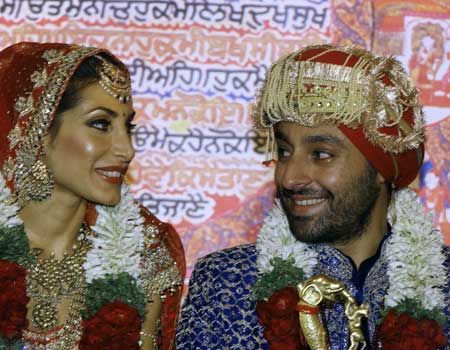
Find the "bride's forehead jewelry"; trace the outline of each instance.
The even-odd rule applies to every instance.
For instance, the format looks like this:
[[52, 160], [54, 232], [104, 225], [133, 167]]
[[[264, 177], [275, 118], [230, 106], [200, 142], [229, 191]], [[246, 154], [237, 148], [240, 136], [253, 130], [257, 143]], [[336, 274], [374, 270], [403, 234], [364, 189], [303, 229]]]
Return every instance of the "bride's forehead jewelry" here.
[[131, 87], [131, 81], [127, 71], [124, 70], [113, 64], [102, 57], [98, 56], [94, 56], [101, 60], [101, 63], [98, 69], [98, 73], [100, 77], [99, 84], [106, 92], [112, 96], [117, 99], [122, 103], [126, 103], [131, 101], [131, 96], [132, 92]]

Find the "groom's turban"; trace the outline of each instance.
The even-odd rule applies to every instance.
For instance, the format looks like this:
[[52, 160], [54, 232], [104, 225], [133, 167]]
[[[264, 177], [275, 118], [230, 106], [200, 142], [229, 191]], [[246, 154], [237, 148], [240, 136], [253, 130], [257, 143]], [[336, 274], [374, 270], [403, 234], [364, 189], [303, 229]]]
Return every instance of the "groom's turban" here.
[[308, 127], [333, 124], [339, 128], [386, 180], [399, 189], [411, 183], [417, 175], [423, 160], [424, 124], [422, 109], [418, 97], [418, 93], [400, 63], [392, 57], [376, 56], [365, 50], [353, 47], [338, 47], [326, 45], [308, 47], [283, 57], [271, 66], [254, 111], [254, 120], [257, 128], [271, 128], [280, 121], [292, 121]]

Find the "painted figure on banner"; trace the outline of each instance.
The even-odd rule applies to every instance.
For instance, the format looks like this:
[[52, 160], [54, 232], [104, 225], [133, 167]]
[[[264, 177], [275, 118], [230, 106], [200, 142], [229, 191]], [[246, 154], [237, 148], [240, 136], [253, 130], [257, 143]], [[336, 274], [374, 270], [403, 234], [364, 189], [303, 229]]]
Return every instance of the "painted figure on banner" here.
[[130, 77], [125, 65], [109, 52], [103, 49], [64, 44], [23, 42], [11, 46], [0, 52], [0, 167], [0, 301], [0, 349], [97, 349], [156, 349], [174, 349], [174, 338], [185, 268], [183, 247], [175, 230], [134, 201], [125, 180], [127, 170], [135, 153], [131, 141], [134, 114]]
[[427, 160], [424, 164], [421, 170], [420, 187], [420, 196], [427, 199], [425, 203], [428, 209], [433, 211], [435, 224], [439, 225], [443, 231], [448, 230], [448, 222], [450, 210], [450, 199], [448, 195], [448, 190], [450, 186], [450, 179], [445, 176], [446, 173], [430, 160]]
[[438, 24], [426, 23], [422, 23], [414, 27], [412, 37], [412, 55], [409, 64], [411, 75], [418, 88], [432, 88], [432, 84], [435, 79], [436, 73], [442, 63], [444, 50], [443, 28]]
[[378, 56], [354, 46], [344, 47], [321, 45], [307, 47], [283, 57], [270, 67], [253, 113], [255, 126], [267, 132], [267, 165], [274, 164], [277, 193], [273, 206], [263, 223], [256, 242], [215, 252], [199, 260], [192, 275], [177, 332], [176, 346], [181, 349], [327, 349], [335, 350], [360, 349], [449, 349], [449, 250], [443, 243], [443, 236], [433, 225], [433, 217], [425, 212], [416, 193], [408, 188], [418, 174], [424, 158], [424, 118], [418, 92], [399, 61], [390, 56]]
[[439, 90], [443, 91], [439, 94], [441, 94], [448, 100], [446, 101], [450, 100], [450, 51], [448, 52], [447, 53], [447, 63], [448, 61], [447, 69], [443, 76], [441, 80], [441, 89]]

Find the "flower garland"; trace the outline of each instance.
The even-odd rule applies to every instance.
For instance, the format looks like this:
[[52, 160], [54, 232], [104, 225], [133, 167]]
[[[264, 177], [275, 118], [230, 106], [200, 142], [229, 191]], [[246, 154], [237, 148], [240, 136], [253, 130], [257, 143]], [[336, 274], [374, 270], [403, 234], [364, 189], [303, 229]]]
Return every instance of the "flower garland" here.
[[22, 220], [18, 216], [19, 207], [13, 199], [9, 190], [7, 187], [5, 182], [2, 176], [0, 176], [0, 227], [10, 227], [22, 224]]
[[[441, 325], [445, 318], [443, 314], [445, 303], [443, 288], [447, 283], [447, 274], [443, 263], [445, 259], [442, 252], [442, 234], [433, 227], [432, 216], [425, 214], [416, 194], [412, 190], [404, 189], [394, 193], [388, 212], [388, 221], [392, 228], [392, 233], [386, 242], [386, 254], [388, 261], [388, 278], [389, 286], [384, 302], [383, 318], [377, 330], [375, 349], [399, 350], [414, 348], [433, 350], [448, 344]], [[299, 329], [297, 313], [292, 305], [292, 300], [298, 300], [295, 287], [302, 279], [309, 277], [317, 264], [317, 254], [308, 245], [298, 241], [291, 234], [286, 216], [278, 199], [262, 226], [256, 245], [258, 253], [257, 264], [259, 276], [253, 290], [261, 323], [265, 326], [264, 334], [270, 345], [270, 349], [307, 349], [306, 344], [299, 331], [295, 336], [286, 333], [286, 329]]]
[[317, 253], [312, 249], [308, 248], [308, 245], [299, 241], [291, 234], [288, 221], [281, 206], [280, 200], [276, 199], [274, 207], [266, 218], [258, 236], [257, 243], [258, 254], [257, 261], [257, 269], [261, 274], [270, 273], [273, 269], [272, 258], [278, 257], [284, 260], [292, 260], [295, 266], [303, 270], [307, 277], [312, 275], [314, 267], [317, 265]]
[[[109, 349], [112, 342], [124, 349], [139, 349], [139, 335], [145, 308], [146, 299], [141, 279], [140, 256], [144, 248], [143, 218], [127, 187], [123, 184], [121, 202], [114, 207], [96, 206], [98, 215], [96, 223], [91, 229], [96, 233], [96, 237], [89, 237], [93, 248], [88, 252], [84, 266], [87, 284], [85, 308], [82, 313], [82, 336], [78, 347], [83, 350], [98, 349]], [[26, 304], [30, 301], [26, 294], [25, 281], [26, 269], [20, 265], [32, 258], [29, 254], [30, 250], [21, 220], [17, 214], [19, 209], [2, 177], [0, 176], [0, 308], [3, 314], [0, 320], [0, 347], [20, 348], [22, 332], [28, 325]]]
[[308, 245], [295, 239], [295, 237], [290, 233], [289, 224], [278, 199], [276, 199], [274, 206], [266, 218], [258, 236], [256, 245], [258, 251], [258, 255], [256, 264], [261, 277], [257, 282], [254, 289], [254, 293], [257, 300], [262, 299], [266, 299], [277, 290], [286, 286], [295, 286], [299, 281], [311, 276], [317, 263], [317, 253], [308, 247]]
[[86, 273], [86, 279], [89, 284], [95, 279], [104, 278], [108, 275], [117, 275], [123, 272], [127, 273], [134, 278], [141, 285], [140, 277], [141, 273], [140, 268], [140, 260], [144, 245], [143, 222], [143, 218], [140, 214], [139, 208], [135, 203], [130, 192], [126, 186], [122, 186], [120, 203], [112, 207], [97, 205], [96, 208], [98, 215], [95, 225], [90, 228], [97, 233], [96, 237], [89, 237], [93, 245], [92, 249], [87, 253], [87, 260], [84, 266]]
[[394, 196], [394, 205], [388, 213], [388, 220], [394, 233], [386, 243], [388, 267], [389, 288], [385, 299], [385, 306], [389, 308], [397, 308], [407, 300], [416, 300], [419, 308], [429, 311], [430, 316], [436, 311], [444, 309], [445, 303], [443, 291], [438, 287], [445, 285], [447, 281], [447, 274], [443, 264], [444, 259], [441, 253], [443, 242], [443, 236], [438, 230], [433, 228], [433, 219], [431, 214], [425, 214], [416, 193], [410, 190], [398, 191]]

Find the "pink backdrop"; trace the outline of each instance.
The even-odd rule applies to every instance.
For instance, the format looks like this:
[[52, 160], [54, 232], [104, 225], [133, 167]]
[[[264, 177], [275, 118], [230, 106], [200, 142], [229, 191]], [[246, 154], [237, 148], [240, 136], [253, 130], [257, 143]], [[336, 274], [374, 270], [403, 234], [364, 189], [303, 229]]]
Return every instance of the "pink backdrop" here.
[[425, 165], [416, 186], [427, 208], [436, 212], [436, 221], [450, 244], [449, 165], [450, 145], [450, 5], [447, 1], [339, 0], [289, 0], [273, 2], [252, 0], [204, 1], [36, 0], [1, 0], [0, 5], [0, 48], [19, 41], [52, 41], [77, 43], [108, 48], [126, 62], [132, 75], [138, 126], [133, 139], [138, 153], [132, 165], [130, 180], [136, 198], [162, 219], [174, 224], [185, 243], [189, 272], [197, 258], [214, 250], [254, 240], [264, 215], [270, 207], [273, 194], [272, 170], [261, 166], [263, 142], [251, 129], [250, 109], [256, 90], [261, 84], [269, 64], [283, 54], [309, 44], [326, 43], [350, 44], [354, 43], [377, 52], [393, 54], [403, 62], [420, 88], [427, 118], [428, 149]]

